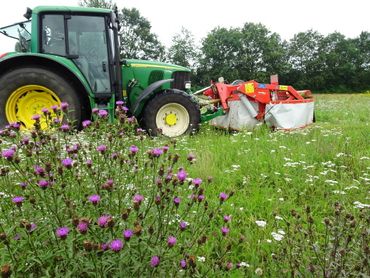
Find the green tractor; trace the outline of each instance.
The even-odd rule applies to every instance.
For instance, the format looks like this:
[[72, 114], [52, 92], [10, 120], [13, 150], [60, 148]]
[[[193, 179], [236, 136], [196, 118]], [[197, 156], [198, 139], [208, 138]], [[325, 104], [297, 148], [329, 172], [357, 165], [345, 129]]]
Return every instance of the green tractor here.
[[[154, 136], [161, 134], [171, 137], [189, 133], [197, 129], [201, 118], [198, 102], [188, 93], [190, 82], [190, 70], [184, 67], [170, 64], [130, 59], [120, 61], [118, 36], [119, 24], [116, 11], [95, 8], [40, 6], [32, 10], [28, 8], [25, 16], [27, 21], [0, 28], [0, 33], [17, 40], [16, 51], [0, 55], [0, 129], [9, 123], [19, 123], [22, 129], [32, 129], [34, 122], [32, 115], [41, 114], [42, 109], [60, 105], [64, 102], [68, 103], [70, 109], [69, 116], [79, 128], [84, 120], [92, 117], [92, 109], [96, 108], [108, 111], [110, 118], [114, 120], [114, 113], [117, 101], [124, 100], [130, 111], [139, 121], [144, 128]], [[43, 122], [42, 127], [47, 129], [47, 123]]]

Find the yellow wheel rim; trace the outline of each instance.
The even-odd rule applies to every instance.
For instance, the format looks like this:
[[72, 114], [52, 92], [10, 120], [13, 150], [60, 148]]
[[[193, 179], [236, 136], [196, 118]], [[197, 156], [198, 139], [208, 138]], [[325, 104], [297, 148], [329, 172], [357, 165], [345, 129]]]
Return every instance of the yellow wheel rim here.
[[21, 124], [22, 129], [32, 129], [35, 122], [32, 118], [33, 115], [38, 114], [41, 116], [40, 122], [42, 129], [46, 129], [49, 125], [49, 121], [56, 116], [54, 113], [47, 117], [43, 114], [42, 109], [45, 108], [51, 109], [50, 108], [55, 105], [60, 107], [61, 102], [58, 96], [51, 90], [43, 86], [37, 85], [27, 85], [20, 87], [13, 92], [12, 92], [6, 103], [5, 111], [7, 119], [9, 123], [13, 123], [17, 122]]
[[185, 133], [189, 127], [190, 121], [190, 115], [185, 107], [178, 103], [168, 103], [161, 107], [158, 111], [156, 115], [156, 124], [157, 128], [161, 129], [163, 135], [170, 137], [174, 137], [179, 136]]

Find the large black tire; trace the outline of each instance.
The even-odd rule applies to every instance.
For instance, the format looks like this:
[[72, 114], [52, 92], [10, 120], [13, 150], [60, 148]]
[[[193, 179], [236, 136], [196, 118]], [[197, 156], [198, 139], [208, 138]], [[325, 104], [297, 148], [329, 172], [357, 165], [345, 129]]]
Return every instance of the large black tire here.
[[[30, 106], [22, 105], [31, 108], [19, 114], [19, 108], [17, 104], [17, 99], [21, 102], [23, 96], [16, 96], [16, 91], [25, 86], [33, 86], [31, 85], [41, 86], [51, 91], [59, 100], [55, 102], [65, 102], [69, 104], [68, 120], [72, 121], [76, 127], [80, 127], [82, 121], [84, 116], [85, 107], [82, 107], [83, 103], [74, 87], [72, 82], [47, 69], [36, 66], [28, 66], [23, 68], [17, 68], [9, 71], [2, 75], [0, 79], [0, 128], [4, 127], [8, 122], [9, 115], [11, 115], [13, 110], [16, 110], [16, 121], [20, 123], [25, 129], [31, 128], [29, 122], [25, 124], [31, 114], [41, 114], [41, 110], [46, 103], [48, 104], [52, 102], [56, 99], [41, 90], [40, 91], [34, 90], [30, 93], [25, 92], [24, 95], [30, 96]], [[38, 94], [41, 95], [46, 96], [46, 102], [44, 98], [38, 103]], [[6, 105], [8, 101], [13, 105], [8, 105], [8, 109], [6, 112]], [[15, 108], [9, 110], [9, 106]], [[35, 99], [32, 103], [31, 99]]]
[[198, 104], [194, 101], [190, 95], [182, 91], [176, 90], [168, 90], [157, 94], [148, 102], [144, 109], [142, 120], [142, 123], [145, 129], [153, 136], [163, 135], [169, 137], [175, 137], [192, 133], [198, 130], [200, 121], [200, 110]]

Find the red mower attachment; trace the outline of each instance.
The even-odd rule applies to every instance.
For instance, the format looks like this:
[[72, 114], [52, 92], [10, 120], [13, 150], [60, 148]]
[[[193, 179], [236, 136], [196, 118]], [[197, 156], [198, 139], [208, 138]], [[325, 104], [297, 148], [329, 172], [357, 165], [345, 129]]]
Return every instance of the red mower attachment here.
[[222, 82], [213, 83], [210, 87], [203, 91], [203, 95], [207, 96], [211, 101], [217, 105], [221, 106], [225, 113], [224, 115], [216, 117], [210, 121], [211, 125], [234, 130], [251, 129], [261, 122], [266, 122], [267, 125], [275, 129], [290, 129], [301, 128], [313, 122], [314, 106], [314, 102], [312, 94], [310, 90], [297, 91], [291, 86], [278, 84], [277, 76], [271, 76], [271, 84], [265, 84], [259, 83], [253, 80], [249, 81], [238, 81], [231, 84], [225, 84]]

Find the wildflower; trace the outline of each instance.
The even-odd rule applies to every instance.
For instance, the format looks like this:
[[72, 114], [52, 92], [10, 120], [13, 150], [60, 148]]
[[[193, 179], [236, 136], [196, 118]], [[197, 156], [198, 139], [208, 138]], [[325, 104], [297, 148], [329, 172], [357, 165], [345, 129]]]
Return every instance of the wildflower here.
[[141, 206], [140, 205], [144, 199], [144, 197], [143, 196], [139, 194], [135, 194], [133, 198], [133, 202], [135, 207]]
[[109, 223], [112, 221], [112, 217], [109, 215], [103, 215], [98, 218], [98, 223], [99, 227], [103, 228], [108, 227]]
[[63, 124], [62, 126], [61, 124], [60, 130], [63, 132], [68, 132], [70, 130], [70, 126], [67, 124]]
[[258, 225], [257, 226], [264, 228], [266, 225], [267, 224], [266, 221], [261, 220], [257, 220], [254, 222]]
[[44, 176], [45, 174], [45, 169], [38, 165], [34, 165], [34, 171], [35, 175]]
[[56, 232], [56, 236], [60, 238], [60, 239], [64, 239], [68, 236], [69, 232], [70, 231], [68, 227], [61, 227], [57, 229]]
[[281, 241], [284, 237], [282, 234], [274, 232], [271, 233], [271, 234], [273, 238], [277, 241]]
[[20, 182], [19, 185], [22, 189], [26, 188], [28, 186], [27, 182]]
[[158, 194], [155, 198], [155, 204], [158, 205], [161, 203], [161, 198]]
[[186, 260], [182, 259], [181, 261], [180, 259], [180, 266], [182, 269], [186, 269], [187, 267], [187, 265]]
[[42, 110], [42, 114], [43, 113], [46, 115], [50, 113], [49, 109], [47, 108], [42, 108], [41, 112]]
[[96, 205], [100, 202], [101, 198], [99, 195], [96, 194], [94, 195], [89, 196], [88, 200], [94, 205]]
[[31, 226], [27, 227], [27, 231], [30, 233], [32, 233], [35, 229], [36, 231], [37, 225], [34, 223], [30, 223], [30, 225]]
[[178, 172], [177, 175], [177, 177], [180, 182], [184, 182], [187, 177], [187, 174], [185, 170], [181, 168]]
[[221, 192], [219, 196], [220, 201], [223, 202], [228, 199], [229, 196], [225, 193], [223, 192]]
[[159, 157], [163, 154], [163, 150], [159, 148], [155, 148], [150, 151], [150, 155], [153, 157]]
[[166, 145], [162, 147], [163, 152], [166, 153], [168, 152], [169, 148], [169, 147], [170, 146]]
[[92, 111], [93, 114], [98, 114], [99, 113], [99, 109], [97, 108], [93, 108]]
[[225, 227], [222, 227], [221, 230], [222, 235], [225, 236], [229, 233], [229, 228]]
[[38, 186], [43, 189], [45, 189], [49, 186], [49, 182], [46, 180], [42, 180], [38, 181]]
[[190, 153], [189, 155], [188, 153], [187, 159], [189, 162], [193, 162], [195, 159], [196, 158], [194, 154]]
[[108, 116], [108, 112], [105, 110], [99, 110], [98, 112], [98, 116], [101, 118], [106, 118]]
[[133, 155], [135, 155], [139, 150], [140, 149], [136, 146], [135, 145], [131, 145], [129, 148], [130, 153]]
[[255, 274], [258, 276], [262, 276], [263, 274], [263, 270], [261, 268], [257, 268], [256, 270], [255, 268]]
[[198, 256], [197, 259], [199, 262], [205, 262], [206, 258], [203, 256]]
[[109, 246], [111, 250], [115, 252], [119, 252], [123, 247], [123, 243], [120, 239], [116, 239], [112, 241]]
[[97, 151], [103, 154], [107, 151], [107, 146], [105, 145], [99, 145], [96, 149]]
[[178, 197], [175, 197], [173, 201], [175, 206], [178, 207], [181, 201], [182, 200]]
[[198, 178], [196, 178], [192, 180], [193, 185], [197, 188], [201, 185], [202, 181], [202, 179]]
[[6, 149], [2, 151], [2, 157], [9, 161], [12, 161], [15, 154], [15, 151], [12, 149]]
[[32, 116], [31, 119], [35, 121], [39, 121], [41, 117], [39, 114], [36, 114]]
[[187, 228], [188, 224], [187, 222], [183, 221], [182, 220], [179, 224], [180, 230], [183, 231]]
[[231, 220], [231, 216], [229, 215], [225, 215], [223, 218], [224, 222], [226, 223], [230, 221]]
[[73, 165], [73, 160], [71, 158], [67, 157], [67, 158], [62, 160], [62, 165], [68, 169], [71, 169]]
[[126, 241], [129, 241], [130, 239], [133, 235], [133, 231], [129, 229], [127, 231], [126, 229], [123, 233], [123, 236]]
[[90, 120], [84, 120], [82, 123], [83, 128], [85, 128], [89, 127], [92, 123]]
[[30, 138], [26, 136], [24, 136], [21, 141], [22, 145], [28, 145], [30, 140]]
[[234, 267], [233, 266], [232, 262], [227, 262], [226, 267], [225, 265], [225, 270], [229, 271], [230, 270]]
[[247, 263], [245, 262], [241, 262], [236, 264], [236, 268], [247, 267], [251, 266]]
[[89, 168], [93, 167], [92, 166], [92, 160], [90, 159], [89, 158], [86, 162], [86, 166]]
[[12, 202], [18, 206], [19, 207], [21, 207], [23, 202], [25, 198], [21, 196], [17, 196], [13, 198], [12, 197]]
[[62, 111], [66, 111], [68, 109], [69, 105], [68, 103], [64, 102], [62, 102], [60, 106], [60, 107]]
[[168, 246], [171, 247], [172, 247], [176, 244], [177, 240], [174, 236], [170, 236], [167, 241]]
[[50, 107], [54, 112], [58, 111], [58, 109], [59, 109], [57, 105], [54, 105]]
[[119, 106], [123, 106], [124, 105], [124, 101], [118, 100], [120, 101], [116, 101], [116, 105]]
[[160, 258], [157, 256], [152, 256], [150, 263], [151, 267], [157, 267], [160, 263]]
[[82, 234], [86, 234], [88, 230], [89, 223], [86, 221], [80, 221], [77, 226], [76, 229], [77, 227], [78, 232], [80, 232]]
[[198, 201], [198, 202], [202, 202], [205, 198], [206, 197], [202, 194], [198, 195], [198, 199], [197, 197]]

